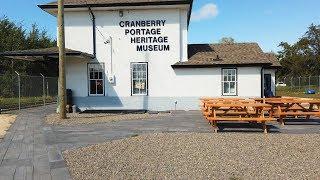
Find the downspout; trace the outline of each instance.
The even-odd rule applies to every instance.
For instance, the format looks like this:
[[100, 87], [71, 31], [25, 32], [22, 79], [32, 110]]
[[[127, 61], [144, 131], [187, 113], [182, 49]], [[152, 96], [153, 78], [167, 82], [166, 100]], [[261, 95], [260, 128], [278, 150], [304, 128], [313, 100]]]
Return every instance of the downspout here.
[[96, 21], [95, 21], [96, 19], [94, 14], [90, 6], [88, 6], [89, 11], [91, 15], [92, 25], [93, 41], [93, 55], [95, 59], [96, 57]]
[[264, 96], [264, 68], [262, 65], [261, 72], [261, 98], [265, 97]]

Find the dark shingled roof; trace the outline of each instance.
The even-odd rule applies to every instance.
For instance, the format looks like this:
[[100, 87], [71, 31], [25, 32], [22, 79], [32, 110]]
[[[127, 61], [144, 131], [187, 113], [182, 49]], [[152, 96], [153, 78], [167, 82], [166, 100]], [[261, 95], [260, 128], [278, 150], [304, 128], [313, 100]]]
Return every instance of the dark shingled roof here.
[[[189, 25], [191, 14], [193, 2], [193, 0], [64, 0], [64, 7], [67, 8], [77, 8], [98, 7], [107, 7], [136, 6], [147, 6], [168, 5], [180, 5], [184, 4], [185, 5], [189, 5], [188, 20], [188, 25]], [[53, 9], [57, 8], [57, 1], [56, 1], [45, 4], [39, 5], [37, 6], [44, 10], [49, 9]]]
[[280, 66], [275, 56], [264, 53], [257, 43], [232, 43], [230, 44], [190, 44], [188, 47], [188, 61], [184, 62], [179, 62], [171, 66], [174, 67], [201, 67], [218, 66], [239, 65], [237, 66], [246, 65], [255, 65], [276, 66]]
[[[4, 52], [0, 52], [0, 56], [4, 56], [7, 57], [20, 59], [27, 60], [38, 60], [39, 56], [40, 58], [47, 57], [58, 57], [59, 53], [59, 51], [58, 47], [52, 47], [50, 48], [36, 49], [22, 50], [10, 51]], [[94, 58], [95, 57], [91, 54], [86, 53], [79, 51], [68, 49], [66, 47], [66, 56], [79, 56], [90, 59]]]
[[[132, 6], [151, 5], [166, 5], [185, 4], [191, 4], [193, 0], [66, 0], [64, 1], [65, 7], [86, 7], [89, 5], [92, 7], [106, 7], [125, 6]], [[39, 7], [44, 9], [47, 8], [56, 8], [57, 6], [57, 1], [55, 1], [42, 5], [38, 5]]]
[[272, 63], [272, 67], [281, 67], [281, 65], [278, 59], [274, 53], [265, 53], [265, 54]]

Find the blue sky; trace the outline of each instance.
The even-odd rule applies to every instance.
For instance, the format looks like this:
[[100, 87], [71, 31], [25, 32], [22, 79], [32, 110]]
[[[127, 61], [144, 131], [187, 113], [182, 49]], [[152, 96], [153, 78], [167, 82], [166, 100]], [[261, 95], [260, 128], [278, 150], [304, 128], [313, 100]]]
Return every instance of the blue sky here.
[[[189, 43], [212, 43], [217, 42], [223, 37], [232, 37], [238, 42], [258, 42], [264, 51], [279, 51], [278, 44], [282, 41], [293, 43], [304, 34], [308, 27], [311, 23], [320, 24], [320, 13], [319, 9], [320, 5], [320, 0], [228, 0], [194, 0], [194, 6], [193, 10], [194, 14], [189, 27]], [[36, 23], [42, 28], [47, 29], [51, 37], [56, 37], [56, 19], [52, 16], [39, 9], [36, 5], [52, 1], [52, 0], [3, 0], [2, 5], [0, 7], [0, 16], [4, 15], [17, 22], [22, 23], [25, 27], [30, 28], [31, 24]]]

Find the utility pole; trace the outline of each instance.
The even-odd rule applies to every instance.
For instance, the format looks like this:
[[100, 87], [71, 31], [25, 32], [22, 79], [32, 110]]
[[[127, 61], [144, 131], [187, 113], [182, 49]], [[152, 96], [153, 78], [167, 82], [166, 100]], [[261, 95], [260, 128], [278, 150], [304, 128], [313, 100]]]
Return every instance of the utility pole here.
[[58, 37], [59, 57], [59, 93], [58, 91], [59, 97], [59, 115], [60, 119], [66, 119], [66, 86], [65, 67], [65, 41], [64, 22], [64, 0], [58, 0]]

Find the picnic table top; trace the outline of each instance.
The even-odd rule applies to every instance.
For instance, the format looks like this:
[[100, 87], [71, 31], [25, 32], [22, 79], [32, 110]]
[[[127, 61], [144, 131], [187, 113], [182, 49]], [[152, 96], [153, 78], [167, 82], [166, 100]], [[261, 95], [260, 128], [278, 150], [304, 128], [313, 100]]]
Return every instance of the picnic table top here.
[[212, 107], [255, 107], [257, 108], [262, 107], [260, 108], [267, 107], [271, 107], [271, 105], [270, 104], [260, 103], [221, 103], [217, 102], [219, 103], [208, 103], [207, 106]]
[[200, 100], [207, 101], [220, 101], [227, 100], [228, 102], [228, 100], [232, 101], [241, 100], [245, 100], [242, 98], [217, 98], [203, 97], [204, 98], [200, 98]]
[[312, 100], [296, 99], [282, 99], [280, 100], [265, 100], [266, 103], [271, 104], [299, 104], [303, 103], [314, 104], [320, 104], [320, 100]]
[[305, 103], [316, 104], [320, 104], [320, 99], [306, 99], [290, 97], [287, 97], [283, 98], [251, 98], [254, 100], [259, 101], [263, 101], [269, 104], [277, 104], [294, 103]]

